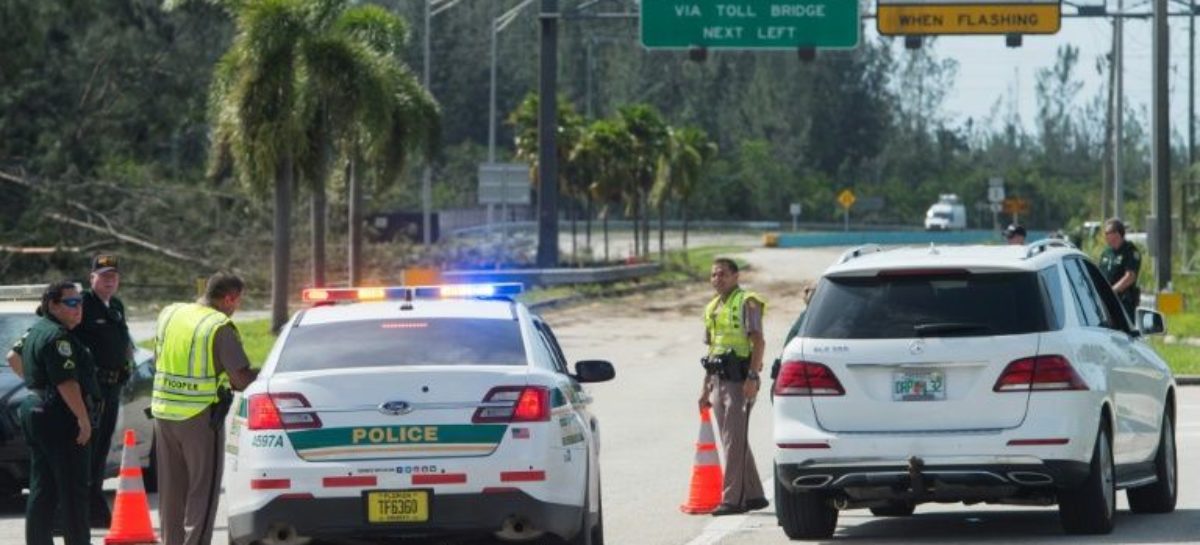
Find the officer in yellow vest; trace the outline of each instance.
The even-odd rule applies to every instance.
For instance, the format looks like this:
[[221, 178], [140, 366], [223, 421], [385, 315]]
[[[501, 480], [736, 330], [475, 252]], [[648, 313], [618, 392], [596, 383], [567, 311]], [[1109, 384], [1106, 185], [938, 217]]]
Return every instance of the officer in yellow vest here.
[[177, 303], [164, 308], [158, 319], [156, 341], [156, 370], [151, 408], [155, 421], [160, 523], [164, 545], [210, 545], [223, 469], [224, 445], [224, 423], [232, 398], [229, 388], [241, 391], [256, 378], [241, 344], [240, 336], [230, 317], [240, 306], [244, 283], [238, 276], [218, 273], [208, 279], [204, 297], [195, 303]]
[[701, 408], [712, 407], [726, 455], [722, 502], [712, 514], [718, 516], [743, 513], [764, 508], [768, 505], [748, 442], [748, 418], [759, 388], [765, 347], [762, 322], [767, 302], [759, 295], [743, 289], [738, 285], [738, 265], [730, 259], [717, 258], [711, 268], [710, 283], [718, 294], [705, 308], [705, 341], [708, 345], [708, 354], [703, 361], [706, 372], [699, 403]]

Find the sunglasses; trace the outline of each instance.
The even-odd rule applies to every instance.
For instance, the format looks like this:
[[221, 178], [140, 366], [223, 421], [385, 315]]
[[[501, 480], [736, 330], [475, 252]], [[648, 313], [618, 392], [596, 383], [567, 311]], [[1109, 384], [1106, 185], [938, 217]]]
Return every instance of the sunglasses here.
[[58, 301], [61, 304], [66, 306], [70, 308], [76, 308], [80, 306], [82, 302], [82, 297], [71, 297], [69, 298], [63, 298]]

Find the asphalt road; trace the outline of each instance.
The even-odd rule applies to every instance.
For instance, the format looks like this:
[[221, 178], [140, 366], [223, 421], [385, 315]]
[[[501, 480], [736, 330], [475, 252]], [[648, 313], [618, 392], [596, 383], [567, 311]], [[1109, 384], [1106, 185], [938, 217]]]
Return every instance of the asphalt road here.
[[[602, 428], [602, 460], [606, 537], [614, 545], [768, 545], [788, 542], [775, 520], [773, 507], [748, 515], [719, 518], [683, 515], [677, 508], [687, 494], [697, 428], [696, 400], [700, 382], [701, 308], [711, 295], [707, 287], [701, 284], [545, 312], [571, 360], [599, 358], [613, 361], [619, 372], [616, 381], [591, 387]], [[1182, 389], [1178, 428], [1181, 496], [1176, 514], [1136, 517], [1123, 508], [1112, 536], [1077, 538], [1062, 535], [1055, 508], [921, 506], [914, 517], [903, 519], [874, 518], [866, 510], [843, 512], [835, 540], [868, 543], [960, 543], [965, 542], [1084, 543], [1200, 543], [1200, 459], [1190, 454], [1200, 447], [1200, 389]], [[769, 360], [777, 355], [788, 327], [801, 308], [800, 290], [836, 258], [838, 250], [757, 250], [743, 256], [752, 266], [743, 276], [742, 283], [766, 295], [769, 301], [766, 326]], [[751, 441], [761, 475], [769, 480], [773, 446], [770, 440], [770, 417], [765, 394], [759, 397], [764, 406], [752, 413]], [[0, 545], [23, 543], [23, 503], [0, 500]], [[225, 544], [224, 513], [222, 508], [214, 543]], [[95, 542], [100, 544], [104, 531], [95, 532]]]

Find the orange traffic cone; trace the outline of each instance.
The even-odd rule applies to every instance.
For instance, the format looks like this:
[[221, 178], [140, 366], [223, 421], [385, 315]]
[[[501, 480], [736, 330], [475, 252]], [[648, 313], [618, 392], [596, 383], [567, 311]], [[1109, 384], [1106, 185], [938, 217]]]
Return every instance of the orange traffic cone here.
[[682, 512], [690, 514], [708, 514], [715, 510], [721, 502], [723, 483], [723, 477], [714, 436], [709, 408], [701, 409], [701, 421], [692, 476], [688, 501], [679, 507]]
[[149, 504], [144, 486], [141, 466], [137, 462], [133, 448], [136, 443], [135, 431], [127, 429], [124, 436], [124, 447], [119, 477], [119, 483], [112, 518], [112, 525], [105, 539], [105, 545], [126, 545], [157, 544], [158, 540], [151, 524]]

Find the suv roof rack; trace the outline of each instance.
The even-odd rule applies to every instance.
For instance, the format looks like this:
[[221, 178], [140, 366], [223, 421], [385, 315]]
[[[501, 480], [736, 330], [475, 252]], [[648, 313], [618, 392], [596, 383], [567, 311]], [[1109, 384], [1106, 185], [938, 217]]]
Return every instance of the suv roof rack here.
[[838, 264], [842, 264], [854, 259], [870, 253], [875, 253], [882, 252], [883, 248], [877, 244], [866, 244], [851, 249], [842, 254], [838, 260]]
[[1027, 252], [1025, 257], [1028, 259], [1045, 252], [1052, 248], [1076, 249], [1074, 245], [1065, 240], [1053, 238], [1047, 238], [1031, 243], [1028, 247]]

